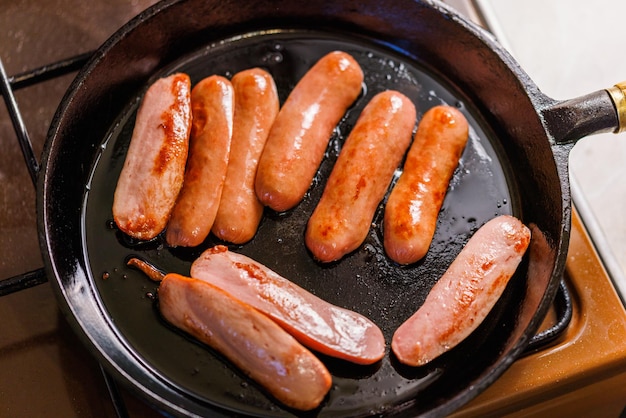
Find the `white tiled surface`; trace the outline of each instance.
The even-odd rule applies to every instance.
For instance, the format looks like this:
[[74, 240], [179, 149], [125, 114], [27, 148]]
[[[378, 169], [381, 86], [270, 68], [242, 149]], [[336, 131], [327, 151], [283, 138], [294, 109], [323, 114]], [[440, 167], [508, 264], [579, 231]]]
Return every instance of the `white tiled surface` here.
[[[493, 21], [504, 36], [504, 43], [523, 68], [544, 93], [555, 99], [569, 99], [609, 87], [618, 82], [626, 80], [626, 40], [625, 32], [626, 0], [513, 0], [477, 0], [491, 15]], [[579, 140], [570, 156], [572, 187], [577, 208], [582, 209], [585, 221], [624, 297], [626, 293], [626, 283], [623, 278], [626, 271], [626, 133], [597, 135]]]

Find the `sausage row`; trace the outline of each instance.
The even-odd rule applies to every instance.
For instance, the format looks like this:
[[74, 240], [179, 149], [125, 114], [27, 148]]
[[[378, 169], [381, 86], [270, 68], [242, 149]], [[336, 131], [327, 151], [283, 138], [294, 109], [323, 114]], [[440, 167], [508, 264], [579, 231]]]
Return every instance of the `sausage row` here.
[[[152, 239], [166, 228], [166, 240], [169, 246], [198, 246], [210, 233], [227, 242], [242, 244], [252, 239], [261, 220], [264, 205], [276, 211], [290, 210], [303, 199], [321, 162], [334, 128], [361, 92], [364, 75], [357, 62], [348, 54], [336, 50], [321, 58], [296, 85], [281, 109], [273, 77], [259, 68], [242, 71], [229, 80], [217, 75], [202, 79], [189, 93], [189, 78], [183, 74], [175, 74], [154, 83], [147, 92], [139, 110], [127, 157], [114, 196], [113, 213], [115, 222], [124, 233], [141, 240]], [[449, 183], [467, 141], [468, 125], [462, 113], [453, 107], [437, 106], [424, 113], [413, 140], [416, 110], [412, 102], [398, 91], [385, 91], [374, 96], [364, 109], [344, 144], [320, 200], [307, 225], [305, 242], [313, 257], [322, 262], [335, 261], [359, 247], [366, 237], [377, 207], [384, 197], [402, 158], [407, 154], [402, 174], [389, 196], [384, 215], [384, 248], [390, 258], [401, 264], [413, 264], [426, 254], [433, 236], [439, 211]]]

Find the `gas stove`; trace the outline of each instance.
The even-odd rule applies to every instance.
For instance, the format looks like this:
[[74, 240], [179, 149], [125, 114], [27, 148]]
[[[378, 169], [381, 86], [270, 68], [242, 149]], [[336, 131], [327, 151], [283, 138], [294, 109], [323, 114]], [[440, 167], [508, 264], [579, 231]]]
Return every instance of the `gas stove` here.
[[[3, 327], [0, 337], [0, 415], [4, 417], [40, 416], [87, 417], [117, 416], [156, 417], [163, 414], [121, 387], [107, 374], [82, 345], [62, 316], [43, 270], [37, 235], [34, 180], [44, 140], [53, 115], [75, 72], [86, 62], [92, 51], [125, 22], [152, 4], [153, 0], [80, 2], [73, 0], [54, 0], [46, 2], [23, 0], [5, 6], [0, 13], [1, 41], [0, 54], [4, 67], [6, 109], [0, 109], [0, 140], [4, 148], [0, 158], [0, 225], [2, 257], [0, 263], [0, 313]], [[574, 210], [571, 241], [565, 277], [554, 307], [527, 353], [486, 391], [454, 415], [459, 417], [512, 415], [517, 416], [558, 415], [621, 416], [626, 404], [626, 313], [607, 267], [614, 259], [598, 254], [598, 248], [604, 245], [596, 231], [596, 222], [582, 198]], [[485, 1], [447, 0], [450, 5], [485, 27], [496, 28], [492, 7]]]

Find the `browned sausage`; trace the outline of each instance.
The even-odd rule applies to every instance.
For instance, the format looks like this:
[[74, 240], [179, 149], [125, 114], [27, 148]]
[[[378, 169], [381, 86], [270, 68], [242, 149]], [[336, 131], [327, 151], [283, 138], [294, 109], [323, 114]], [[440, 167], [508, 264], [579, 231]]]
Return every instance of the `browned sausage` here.
[[416, 116], [415, 107], [411, 101], [399, 92], [387, 91], [376, 95], [365, 108], [342, 148], [334, 167], [329, 177], [322, 196], [307, 225], [305, 240], [307, 246], [315, 258], [323, 262], [335, 261], [358, 247], [366, 238], [377, 207], [384, 197], [395, 171], [398, 167], [410, 143]]
[[226, 78], [215, 75], [201, 80], [193, 89], [191, 95], [191, 103], [193, 119], [189, 153], [183, 186], [167, 226], [166, 241], [171, 246], [195, 246], [201, 244], [210, 232], [218, 209], [227, 169], [233, 128], [234, 96], [232, 84]]
[[260, 312], [223, 291], [206, 282], [173, 274], [167, 274], [159, 287], [159, 307], [162, 314], [167, 321], [218, 351], [227, 358], [252, 379], [257, 382], [279, 401], [290, 407], [302, 410], [309, 410], [317, 407], [329, 391], [332, 381], [330, 374], [321, 361], [269, 318]]
[[330, 304], [291, 282], [265, 266], [243, 255], [229, 251], [225, 246], [217, 246], [207, 250], [192, 264], [191, 271], [192, 276], [210, 283], [237, 297], [270, 317], [306, 346], [324, 354], [360, 364], [371, 364], [380, 360], [385, 354], [385, 341], [381, 330], [371, 321], [358, 313]]
[[137, 116], [128, 152], [115, 190], [112, 210], [115, 223], [121, 231], [136, 239], [147, 240], [154, 238], [165, 228], [182, 185], [183, 181], [191, 124], [190, 91], [190, 79], [186, 74], [178, 73], [158, 80], [150, 86], [142, 100]]
[[212, 230], [215, 235], [222, 240], [238, 244], [244, 243], [252, 239], [256, 232], [263, 213], [263, 206], [256, 196], [254, 185], [259, 159], [264, 147], [271, 127], [279, 109], [279, 102], [276, 87], [272, 76], [262, 69], [254, 68], [237, 73], [231, 80], [234, 89], [235, 99], [234, 121], [230, 155], [226, 177], [220, 203]]
[[384, 218], [384, 247], [388, 257], [401, 264], [409, 264], [417, 261], [425, 256], [433, 238], [439, 213], [451, 178], [456, 168], [468, 138], [468, 123], [462, 113], [455, 108], [447, 106], [436, 106], [424, 114], [405, 162], [403, 172], [393, 189], [386, 204]]
[[458, 344], [477, 328], [491, 310], [502, 294], [509, 280], [516, 270], [530, 242], [530, 230], [517, 219], [511, 216], [503, 215], [489, 221], [475, 233], [445, 273], [435, 285], [420, 308], [395, 331], [392, 340], [392, 350], [400, 362], [412, 366], [418, 366], [427, 363]]
[[323, 158], [334, 129], [349, 107], [356, 99], [362, 90], [363, 74], [357, 62], [349, 55], [343, 52], [335, 51], [323, 57], [305, 74], [292, 91], [280, 111], [273, 125], [259, 164], [256, 180], [256, 193], [262, 203], [277, 211], [285, 211], [297, 205], [305, 195]]

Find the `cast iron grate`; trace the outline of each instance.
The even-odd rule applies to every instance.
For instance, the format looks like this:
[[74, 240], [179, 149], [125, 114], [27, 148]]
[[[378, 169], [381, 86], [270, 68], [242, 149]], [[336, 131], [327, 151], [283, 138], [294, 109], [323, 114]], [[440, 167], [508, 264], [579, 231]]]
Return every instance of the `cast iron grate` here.
[[[22, 151], [33, 185], [36, 186], [39, 169], [39, 159], [34, 155], [33, 147], [13, 92], [20, 89], [77, 71], [86, 63], [92, 53], [88, 52], [9, 77], [6, 72], [0, 58], [0, 89], [15, 131], [18, 143]], [[549, 345], [565, 332], [570, 322], [572, 315], [572, 303], [570, 295], [564, 280], [561, 281], [554, 303], [557, 320], [554, 325], [534, 336], [526, 349], [526, 353], [533, 352]], [[48, 281], [44, 268], [40, 268], [35, 270], [0, 280], [0, 297], [42, 284]], [[102, 373], [114, 407], [118, 417], [127, 417], [128, 413], [114, 380], [101, 366]]]

